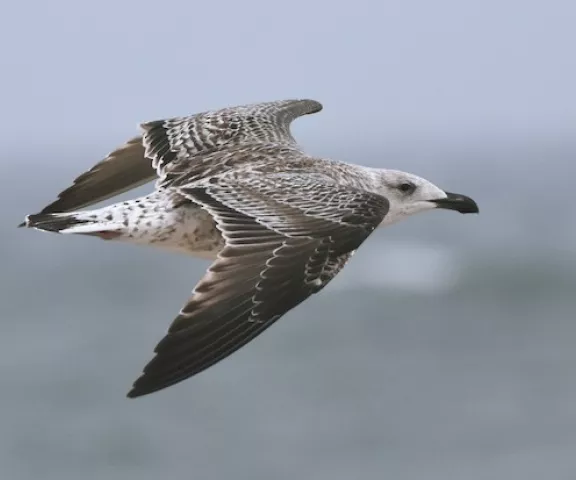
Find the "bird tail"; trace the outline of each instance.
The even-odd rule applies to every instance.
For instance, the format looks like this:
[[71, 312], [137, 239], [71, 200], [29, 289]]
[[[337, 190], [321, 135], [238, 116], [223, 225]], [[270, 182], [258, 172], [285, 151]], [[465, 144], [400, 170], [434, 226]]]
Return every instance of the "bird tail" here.
[[20, 226], [24, 226], [44, 231], [65, 234], [88, 234], [99, 235], [105, 232], [111, 233], [120, 231], [123, 226], [121, 223], [111, 221], [94, 212], [48, 213], [42, 213], [27, 215], [25, 221]]

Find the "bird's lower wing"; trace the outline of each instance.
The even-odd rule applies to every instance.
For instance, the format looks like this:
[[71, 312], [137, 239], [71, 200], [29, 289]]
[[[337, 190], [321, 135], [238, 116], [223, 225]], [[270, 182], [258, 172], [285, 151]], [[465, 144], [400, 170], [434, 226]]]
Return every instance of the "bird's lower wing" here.
[[[340, 270], [354, 251], [380, 222], [388, 208], [386, 200], [380, 202], [382, 207], [376, 216], [364, 216], [364, 223], [357, 221], [361, 216], [354, 217], [352, 223], [334, 221], [334, 215], [323, 218], [321, 214], [311, 219], [297, 207], [286, 207], [268, 198], [265, 204], [258, 192], [240, 188], [244, 200], [243, 204], [252, 214], [231, 207], [226, 199], [229, 189], [225, 187], [187, 188], [185, 194], [212, 214], [226, 241], [226, 246], [195, 288], [191, 297], [156, 348], [156, 356], [145, 366], [143, 375], [136, 380], [128, 396], [137, 397], [168, 387], [200, 372], [228, 356], [256, 337], [287, 312], [324, 287]], [[262, 223], [266, 217], [275, 217], [275, 226], [267, 226]], [[365, 193], [365, 198], [373, 201], [375, 196]]]

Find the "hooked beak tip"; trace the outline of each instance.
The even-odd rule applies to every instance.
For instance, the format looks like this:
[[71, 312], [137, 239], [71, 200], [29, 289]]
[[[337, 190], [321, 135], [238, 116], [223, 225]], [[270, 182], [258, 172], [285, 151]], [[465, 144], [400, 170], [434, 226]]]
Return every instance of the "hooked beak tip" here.
[[435, 200], [432, 201], [435, 203], [437, 208], [439, 208], [457, 211], [463, 214], [474, 213], [479, 214], [479, 208], [476, 202], [471, 198], [467, 196], [455, 193], [445, 192], [447, 196], [446, 198]]

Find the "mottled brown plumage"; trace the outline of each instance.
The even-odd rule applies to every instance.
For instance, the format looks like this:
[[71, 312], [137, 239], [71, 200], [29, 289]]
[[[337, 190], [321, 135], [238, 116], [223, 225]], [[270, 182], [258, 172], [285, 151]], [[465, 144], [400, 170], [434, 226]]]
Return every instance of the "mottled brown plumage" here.
[[[290, 133], [290, 123], [300, 116], [321, 111], [321, 104], [312, 100], [286, 100], [230, 108], [142, 124], [143, 135], [131, 140], [79, 177], [41, 212], [27, 217], [26, 226], [52, 232], [83, 234], [112, 240], [152, 245], [215, 260], [154, 351], [156, 355], [146, 366], [127, 396], [137, 397], [168, 387], [202, 371], [226, 357], [253, 339], [287, 312], [324, 287], [334, 278], [369, 235], [379, 226], [439, 205], [465, 212], [477, 211], [476, 204], [469, 197], [450, 195], [424, 179], [404, 172], [380, 170], [314, 157], [303, 152]], [[89, 211], [72, 211], [111, 197], [153, 179], [157, 178], [155, 191], [144, 197]]]

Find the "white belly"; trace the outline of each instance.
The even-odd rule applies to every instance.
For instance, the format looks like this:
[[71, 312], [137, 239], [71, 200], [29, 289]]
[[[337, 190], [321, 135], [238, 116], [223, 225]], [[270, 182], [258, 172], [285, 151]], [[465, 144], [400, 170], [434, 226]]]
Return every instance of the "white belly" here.
[[224, 245], [224, 241], [211, 216], [204, 210], [193, 205], [188, 205], [162, 211], [162, 210], [134, 217], [130, 222], [125, 234], [117, 239], [120, 240], [157, 247], [202, 258], [213, 259]]
[[155, 192], [147, 196], [115, 204], [96, 210], [75, 213], [74, 216], [82, 222], [77, 225], [60, 233], [76, 233], [96, 236], [105, 239], [152, 246], [212, 260], [224, 246], [224, 241], [211, 216], [199, 206], [160, 192]]

